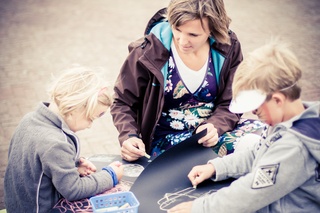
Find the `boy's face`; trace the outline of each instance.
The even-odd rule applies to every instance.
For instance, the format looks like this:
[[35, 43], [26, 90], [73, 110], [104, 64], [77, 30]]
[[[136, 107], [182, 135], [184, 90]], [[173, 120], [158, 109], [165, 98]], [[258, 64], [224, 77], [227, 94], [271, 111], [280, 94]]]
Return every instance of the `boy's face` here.
[[72, 113], [71, 119], [65, 119], [65, 121], [69, 127], [73, 132], [75, 132], [86, 129], [91, 127], [94, 120], [95, 119], [100, 117], [107, 111], [109, 107], [104, 105], [99, 104], [95, 110], [93, 116], [94, 114], [94, 119], [90, 119], [86, 117], [85, 112], [83, 108], [81, 109], [74, 110]]
[[272, 95], [271, 99], [267, 101], [264, 102], [260, 107], [253, 111], [251, 112], [256, 115], [257, 115], [260, 120], [271, 126], [273, 126], [283, 121], [284, 120], [284, 116], [282, 108], [283, 104], [280, 103], [279, 100], [276, 96]]

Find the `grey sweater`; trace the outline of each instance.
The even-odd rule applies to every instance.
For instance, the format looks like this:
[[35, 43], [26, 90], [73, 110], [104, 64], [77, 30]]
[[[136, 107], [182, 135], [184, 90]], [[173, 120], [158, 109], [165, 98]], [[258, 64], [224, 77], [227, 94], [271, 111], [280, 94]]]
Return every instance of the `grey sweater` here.
[[9, 148], [8, 159], [4, 182], [5, 184], [5, 204], [8, 213], [15, 212], [23, 213], [24, 212], [49, 212], [52, 207], [56, 204], [59, 198], [63, 197], [71, 201], [77, 200], [95, 195], [113, 187], [113, 183], [112, 178], [107, 171], [101, 171], [85, 177], [80, 177], [76, 166], [76, 162], [79, 157], [79, 142], [77, 137], [67, 126], [62, 119], [47, 108], [48, 103], [41, 103], [37, 110], [26, 115], [19, 124], [14, 134]]
[[304, 102], [306, 110], [302, 113], [287, 121], [278, 124], [268, 131], [268, 136], [258, 144], [251, 150], [235, 153], [208, 161], [215, 166], [216, 174], [212, 179], [216, 181], [222, 180], [230, 177], [239, 178], [230, 185], [209, 196], [196, 199], [192, 207], [192, 212], [197, 213], [215, 212], [224, 213], [249, 213], [253, 212], [266, 213], [311, 213], [320, 212], [320, 121], [320, 102], [308, 103]]

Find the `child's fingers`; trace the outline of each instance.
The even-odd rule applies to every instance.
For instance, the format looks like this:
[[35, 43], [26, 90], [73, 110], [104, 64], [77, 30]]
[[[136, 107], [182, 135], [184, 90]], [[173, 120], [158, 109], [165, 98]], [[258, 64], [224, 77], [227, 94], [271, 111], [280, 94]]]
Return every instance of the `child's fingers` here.
[[122, 166], [122, 163], [120, 161], [116, 161], [114, 162], [113, 162], [109, 165], [111, 166], [112, 165], [118, 167]]
[[123, 165], [122, 164], [120, 161], [116, 161], [115, 164], [115, 165], [119, 167]]
[[91, 166], [90, 164], [89, 168], [92, 172], [96, 172], [97, 169], [95, 165], [91, 163]]
[[193, 186], [199, 185], [198, 184], [198, 183], [196, 179], [197, 179], [198, 175], [199, 174], [195, 171], [193, 169], [188, 175], [188, 177]]
[[81, 164], [84, 163], [85, 159], [84, 157], [80, 157], [79, 160], [80, 165]]

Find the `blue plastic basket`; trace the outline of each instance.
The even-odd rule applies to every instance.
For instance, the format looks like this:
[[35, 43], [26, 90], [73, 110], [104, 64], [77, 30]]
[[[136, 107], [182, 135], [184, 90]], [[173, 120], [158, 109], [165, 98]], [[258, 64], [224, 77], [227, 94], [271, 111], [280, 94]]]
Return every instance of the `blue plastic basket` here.
[[90, 200], [92, 207], [94, 213], [138, 213], [138, 208], [140, 204], [133, 193], [129, 191], [127, 192], [120, 192], [104, 195], [95, 196], [90, 198]]

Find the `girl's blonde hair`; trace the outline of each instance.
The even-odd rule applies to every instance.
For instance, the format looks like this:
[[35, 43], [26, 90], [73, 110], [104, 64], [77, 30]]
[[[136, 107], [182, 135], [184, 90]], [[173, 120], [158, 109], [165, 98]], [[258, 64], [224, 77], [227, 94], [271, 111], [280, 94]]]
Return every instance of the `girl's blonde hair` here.
[[228, 17], [225, 9], [223, 0], [171, 0], [167, 8], [167, 12], [165, 15], [166, 18], [173, 27], [178, 27], [182, 25], [188, 21], [200, 19], [201, 22], [204, 18], [208, 18], [209, 27], [211, 36], [216, 40], [221, 43], [230, 44], [230, 39], [228, 34], [229, 26], [231, 19]]
[[111, 107], [112, 99], [106, 86], [106, 82], [102, 75], [102, 71], [84, 67], [80, 66], [77, 66], [69, 69], [64, 70], [62, 75], [54, 81], [49, 92], [52, 100], [55, 102], [62, 116], [67, 117], [73, 111], [77, 109], [84, 110], [86, 118], [93, 120], [94, 118], [94, 112], [98, 104], [100, 104]]
[[274, 92], [280, 92], [291, 100], [295, 100], [300, 97], [301, 89], [299, 85], [299, 81], [302, 75], [301, 67], [296, 57], [289, 49], [287, 44], [282, 42], [278, 39], [273, 39], [272, 41], [250, 53], [248, 57], [244, 59], [242, 63], [239, 66], [235, 74], [232, 87], [233, 97], [236, 97], [241, 90], [253, 90], [255, 89], [260, 90], [265, 93], [270, 97]]

